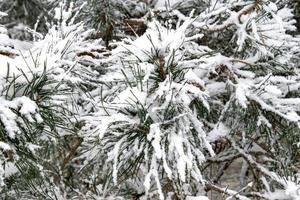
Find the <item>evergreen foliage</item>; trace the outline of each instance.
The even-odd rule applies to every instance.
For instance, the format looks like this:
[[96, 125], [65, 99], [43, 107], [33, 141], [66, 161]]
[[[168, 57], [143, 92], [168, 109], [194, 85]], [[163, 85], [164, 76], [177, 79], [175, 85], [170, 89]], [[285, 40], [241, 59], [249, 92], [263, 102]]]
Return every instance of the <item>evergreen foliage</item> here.
[[[263, 0], [111, 0], [82, 0], [76, 1], [48, 0], [0, 1], [2, 25], [0, 29], [0, 199], [179, 199], [196, 200], [219, 199], [299, 199], [300, 97], [300, 67], [299, 3], [292, 0], [281, 1]], [[15, 31], [17, 23], [24, 23], [23, 35]]]

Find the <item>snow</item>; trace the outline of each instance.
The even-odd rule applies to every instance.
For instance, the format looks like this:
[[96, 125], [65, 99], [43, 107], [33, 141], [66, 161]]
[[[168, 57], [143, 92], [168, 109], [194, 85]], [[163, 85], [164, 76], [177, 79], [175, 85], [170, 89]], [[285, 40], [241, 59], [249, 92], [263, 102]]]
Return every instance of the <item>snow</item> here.
[[29, 97], [21, 96], [23, 97], [18, 97], [12, 100], [13, 101], [8, 101], [0, 98], [0, 118], [10, 138], [15, 138], [15, 135], [20, 133], [20, 131], [17, 124], [17, 115], [10, 109], [15, 109], [19, 111], [22, 116], [23, 116], [31, 122], [35, 120], [39, 123], [43, 121], [41, 116], [39, 115], [38, 110], [37, 104], [28, 98]]
[[17, 173], [18, 171], [19, 173], [19, 170], [15, 164], [11, 162], [6, 162], [4, 168], [5, 168], [4, 177], [7, 178]]
[[194, 126], [194, 127], [200, 136], [203, 140], [204, 145], [207, 149], [212, 157], [215, 156], [215, 153], [212, 148], [211, 144], [207, 141], [207, 137], [203, 129], [202, 130], [203, 125], [202, 123], [198, 121], [196, 117], [194, 115], [190, 114], [189, 117], [191, 121], [191, 122]]
[[300, 191], [299, 193], [300, 186], [295, 183], [291, 181], [287, 181], [285, 190], [285, 194], [289, 197], [293, 199], [298, 200], [300, 199]]
[[[169, 61], [167, 60], [172, 60], [173, 53], [177, 51], [179, 47], [183, 44], [185, 37], [185, 32], [188, 27], [192, 23], [192, 19], [188, 18], [177, 30], [172, 29], [168, 29], [162, 26], [159, 22], [155, 21], [149, 23], [148, 26], [149, 27], [144, 34], [140, 37], [133, 41], [128, 40], [129, 46], [128, 44], [124, 44], [118, 47], [117, 49], [113, 50], [112, 54], [116, 56], [123, 52], [128, 52], [132, 55], [126, 59], [130, 60], [136, 58], [142, 61], [148, 61], [152, 52], [158, 51], [158, 55], [164, 57], [164, 60]], [[175, 54], [175, 62], [182, 56]]]
[[42, 147], [32, 143], [27, 143], [27, 147], [32, 153], [36, 153], [37, 150], [41, 148]]
[[118, 175], [118, 158], [120, 147], [122, 143], [122, 140], [120, 140], [115, 146], [113, 150], [110, 154], [109, 156], [113, 157], [114, 158], [113, 171], [113, 175], [112, 173], [114, 185], [115, 183], [117, 186], [118, 180], [117, 182], [118, 178], [117, 179]]
[[211, 97], [217, 95], [221, 93], [224, 93], [226, 90], [226, 84], [223, 82], [211, 82], [213, 83], [208, 83], [206, 86], [207, 92], [208, 90], [208, 95]]
[[11, 150], [11, 148], [8, 144], [1, 141], [0, 142], [0, 148], [4, 151]]
[[257, 126], [265, 125], [270, 128], [272, 127], [271, 123], [262, 115], [261, 115], [258, 117]]
[[19, 107], [21, 107], [20, 110], [19, 110], [22, 115], [27, 116], [31, 114], [37, 113], [36, 112], [38, 109], [37, 105], [31, 100], [27, 97], [23, 96], [17, 99], [15, 99], [15, 100]]
[[13, 139], [14, 137], [15, 139], [15, 134], [21, 133], [17, 125], [16, 118], [17, 120], [17, 116], [10, 110], [9, 102], [6, 101], [0, 98], [0, 119], [4, 126], [6, 131], [7, 131], [8, 136]]
[[209, 198], [205, 196], [188, 196], [187, 195], [186, 200], [209, 200]]
[[162, 153], [160, 141], [161, 139], [161, 134], [159, 124], [151, 124], [150, 127], [150, 131], [148, 135], [147, 134], [147, 138], [150, 142], [151, 140], [151, 143], [154, 149], [156, 157], [158, 158], [156, 159], [161, 159], [162, 157]]
[[[11, 40], [10, 39], [8, 35], [4, 33], [0, 33], [0, 45], [3, 46], [12, 46]], [[3, 32], [1, 30], [0, 28], [0, 32]]]
[[248, 88], [249, 86], [243, 83], [239, 83], [236, 87], [236, 98], [241, 106], [244, 108], [248, 108], [247, 107], [248, 99], [247, 101]]
[[13, 40], [13, 44], [15, 49], [18, 51], [24, 53], [22, 54], [26, 54], [26, 51], [30, 50], [33, 46], [33, 43], [29, 41], [15, 40], [17, 39]]
[[281, 96], [282, 95], [282, 91], [276, 86], [272, 85], [267, 85], [264, 89], [268, 92], [272, 94], [273, 95], [277, 96]]
[[269, 3], [268, 7], [274, 12], [278, 11], [278, 8], [276, 4], [272, 2], [269, 2]]
[[1, 12], [0, 10], [0, 17], [7, 16], [7, 13]]
[[172, 138], [173, 142], [175, 145], [176, 150], [179, 156], [178, 160], [177, 161], [177, 168], [181, 181], [185, 182], [186, 180], [186, 167], [188, 166], [192, 166], [192, 162], [189, 159], [185, 154], [184, 152], [183, 141], [183, 137], [182, 139], [180, 132], [179, 135], [174, 135]]
[[208, 133], [207, 140], [211, 142], [217, 141], [219, 139], [226, 136], [228, 133], [229, 135], [230, 130], [229, 128], [225, 126], [221, 121], [220, 123], [219, 123]]
[[160, 8], [169, 7], [167, 8], [171, 7], [175, 6], [175, 5], [180, 3], [183, 1], [179, 0], [156, 0], [155, 8]]

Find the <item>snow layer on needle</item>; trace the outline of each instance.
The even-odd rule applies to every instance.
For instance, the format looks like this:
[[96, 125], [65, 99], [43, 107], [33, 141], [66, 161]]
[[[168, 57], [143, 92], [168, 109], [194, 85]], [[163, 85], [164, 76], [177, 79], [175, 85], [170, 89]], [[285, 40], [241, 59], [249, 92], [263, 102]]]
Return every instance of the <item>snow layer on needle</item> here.
[[17, 117], [14, 112], [10, 109], [9, 104], [7, 101], [0, 99], [0, 119], [4, 126], [7, 133], [10, 138], [15, 138], [15, 135], [21, 132], [19, 128], [16, 121]]
[[169, 8], [175, 6], [175, 5], [180, 3], [183, 1], [181, 0], [157, 0], [155, 6], [156, 9], [161, 8], [165, 8], [165, 7]]
[[161, 159], [162, 157], [162, 151], [160, 142], [161, 138], [161, 133], [160, 129], [159, 124], [151, 124], [150, 127], [150, 131], [148, 135], [147, 134], [147, 138], [150, 142], [151, 140], [151, 143], [154, 149], [156, 157], [158, 158], [156, 159]]
[[9, 144], [5, 143], [1, 141], [0, 142], [0, 149], [2, 149], [4, 151], [11, 150], [11, 146], [10, 148]]
[[145, 103], [147, 99], [147, 93], [142, 91], [136, 87], [132, 87], [134, 88], [127, 88], [119, 94], [115, 100], [111, 103], [115, 103], [119, 105], [117, 106], [123, 107], [128, 106], [128, 103], [132, 103], [145, 105]]
[[0, 17], [7, 16], [7, 13], [3, 12], [0, 11]]
[[[65, 65], [70, 69], [76, 65], [76, 60], [66, 61], [66, 59], [70, 57], [75, 58], [75, 52], [72, 48], [79, 44], [83, 40], [84, 36], [88, 31], [84, 31], [83, 23], [73, 23], [75, 16], [73, 16], [72, 7], [73, 3], [67, 11], [60, 10], [64, 8], [62, 4], [60, 9], [56, 10], [56, 17], [60, 23], [53, 25], [43, 39], [34, 43], [28, 51], [22, 52], [20, 56], [15, 57], [14, 59], [0, 55], [0, 62], [7, 64], [0, 71], [0, 77], [6, 77], [8, 74], [11, 78], [13, 75], [17, 77], [20, 76], [15, 82], [27, 82], [23, 74], [24, 73], [30, 81], [32, 74], [43, 74], [45, 67], [47, 71], [55, 70], [56, 76], [52, 76], [60, 81], [63, 79], [67, 79], [72, 82], [76, 82], [80, 80], [73, 77], [66, 76], [69, 71], [60, 66]], [[1, 40], [0, 45], [1, 47]]]
[[209, 200], [209, 198], [205, 196], [188, 196], [187, 195], [186, 200]]
[[207, 135], [207, 139], [209, 142], [213, 142], [216, 141], [221, 138], [224, 137], [229, 134], [230, 130], [229, 128], [225, 126], [221, 121], [220, 123], [216, 124], [216, 126], [207, 134], [208, 136]]
[[[137, 58], [143, 62], [150, 60], [151, 56], [157, 51], [158, 55], [163, 57], [166, 61], [170, 59], [174, 52], [176, 52], [179, 48], [184, 43], [185, 39], [186, 30], [191, 23], [192, 23], [192, 19], [188, 19], [177, 29], [168, 29], [162, 26], [159, 22], [155, 21], [149, 23], [148, 28], [144, 34], [140, 37], [133, 41], [126, 41], [130, 44], [124, 44], [119, 47], [113, 51], [113, 55], [117, 56], [118, 55], [123, 52], [129, 52], [131, 56], [127, 57], [128, 60], [136, 59]], [[181, 55], [175, 54], [175, 60], [181, 58]]]
[[299, 188], [300, 190], [300, 185], [299, 185], [292, 181], [287, 181], [285, 188], [285, 193], [288, 197], [293, 199], [298, 200], [300, 199], [300, 195]]
[[248, 92], [249, 85], [243, 83], [239, 83], [236, 88], [236, 98], [241, 106], [244, 108], [247, 108], [248, 100], [247, 101], [247, 97], [249, 94], [249, 90]]
[[15, 138], [15, 135], [20, 133], [20, 131], [19, 127], [17, 123], [18, 117], [12, 110], [13, 109], [19, 111], [21, 115], [31, 122], [35, 121], [36, 120], [40, 124], [43, 120], [39, 113], [38, 112], [38, 107], [35, 102], [24, 96], [22, 97], [18, 97], [16, 98], [11, 101], [0, 99], [0, 119], [4, 126], [10, 138]]

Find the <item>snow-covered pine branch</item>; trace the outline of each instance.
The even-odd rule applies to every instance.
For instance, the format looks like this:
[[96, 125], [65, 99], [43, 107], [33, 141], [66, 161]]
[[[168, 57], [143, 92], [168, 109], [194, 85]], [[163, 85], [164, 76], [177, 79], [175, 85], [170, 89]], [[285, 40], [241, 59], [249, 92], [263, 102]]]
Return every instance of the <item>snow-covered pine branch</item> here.
[[[7, 14], [0, 12], [4, 26], [0, 26], [0, 150], [0, 170], [1, 198], [35, 199], [183, 199], [196, 200], [219, 199], [225, 196], [229, 199], [299, 199], [299, 137], [300, 113], [299, 71], [300, 37], [295, 25], [294, 1], [278, 2], [271, 0], [148, 0], [144, 1], [128, 0], [81, 0], [74, 2], [67, 0], [37, 0], [15, 1], [0, 3]], [[18, 28], [30, 35], [18, 36]], [[32, 41], [20, 41], [19, 38], [32, 38]], [[32, 21], [32, 16], [38, 16], [36, 23]], [[25, 13], [23, 20], [17, 13]], [[14, 16], [18, 24], [11, 21]]]

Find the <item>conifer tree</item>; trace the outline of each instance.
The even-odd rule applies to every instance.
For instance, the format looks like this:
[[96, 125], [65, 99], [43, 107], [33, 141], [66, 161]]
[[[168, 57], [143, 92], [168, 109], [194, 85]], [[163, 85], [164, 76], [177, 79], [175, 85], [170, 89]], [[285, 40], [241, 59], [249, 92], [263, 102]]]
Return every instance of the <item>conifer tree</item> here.
[[[52, 18], [38, 23], [48, 29], [32, 31], [32, 47], [27, 51], [17, 51], [12, 48], [20, 41], [10, 40], [6, 28], [0, 26], [0, 151], [0, 198], [5, 199], [183, 199], [191, 200], [225, 199], [299, 199], [300, 90], [299, 75], [300, 36], [297, 31], [297, 1], [249, 0], [155, 0], [151, 1], [117, 0], [43, 1], [31, 0], [27, 1], [0, 1], [1, 8], [8, 13], [5, 24], [17, 13], [7, 10], [13, 2], [20, 21], [32, 28], [36, 22], [33, 16], [41, 16], [47, 10]], [[27, 6], [32, 6], [29, 17], [26, 13]]]

